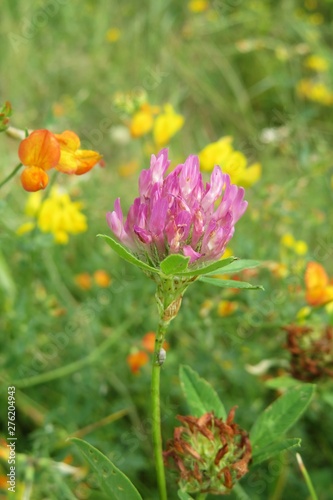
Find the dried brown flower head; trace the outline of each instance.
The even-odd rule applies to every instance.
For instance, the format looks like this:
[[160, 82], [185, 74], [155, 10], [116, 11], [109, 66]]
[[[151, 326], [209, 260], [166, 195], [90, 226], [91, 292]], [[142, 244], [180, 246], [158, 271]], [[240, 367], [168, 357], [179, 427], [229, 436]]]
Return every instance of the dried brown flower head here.
[[207, 413], [198, 418], [191, 416], [176, 416], [183, 425], [174, 429], [174, 438], [167, 443], [167, 449], [164, 453], [165, 464], [172, 465], [180, 472], [179, 487], [189, 493], [228, 494], [237, 480], [247, 473], [249, 463], [251, 459], [251, 446], [247, 432], [241, 429], [233, 422], [236, 406], [230, 410], [225, 422], [211, 413]]
[[287, 340], [286, 349], [290, 352], [291, 356], [290, 366], [291, 374], [294, 378], [305, 381], [312, 381], [321, 377], [326, 376], [333, 377], [333, 326], [327, 326], [322, 328], [297, 325], [289, 325], [283, 328], [287, 333]]

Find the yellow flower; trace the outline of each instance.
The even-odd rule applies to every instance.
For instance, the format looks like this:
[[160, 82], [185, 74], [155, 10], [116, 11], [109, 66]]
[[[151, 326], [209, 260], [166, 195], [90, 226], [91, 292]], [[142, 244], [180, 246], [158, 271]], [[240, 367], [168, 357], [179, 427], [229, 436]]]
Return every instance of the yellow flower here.
[[108, 30], [106, 34], [106, 40], [110, 42], [111, 43], [118, 41], [121, 36], [121, 31], [117, 28], [113, 27]]
[[206, 11], [209, 7], [209, 2], [206, 0], [192, 0], [188, 2], [188, 8], [191, 12], [196, 13], [198, 13]]
[[133, 160], [119, 166], [118, 168], [118, 172], [121, 177], [128, 177], [134, 174], [139, 168], [139, 164], [137, 160]]
[[232, 144], [232, 137], [226, 136], [215, 142], [208, 145], [199, 153], [200, 165], [201, 169], [205, 171], [211, 171], [215, 165], [219, 165], [224, 173], [229, 174], [232, 182], [245, 187], [250, 187], [260, 179], [261, 175], [261, 167], [260, 163], [256, 163], [247, 167], [247, 160], [244, 154], [239, 151], [234, 150]]
[[309, 55], [304, 62], [305, 67], [320, 73], [321, 72], [327, 72], [329, 68], [329, 66], [328, 61], [324, 58], [320, 56], [316, 55]]
[[209, 171], [213, 170], [214, 166], [218, 165], [222, 166], [231, 154], [233, 150], [232, 145], [232, 137], [226, 136], [215, 142], [208, 144], [199, 154], [200, 165], [201, 169], [205, 171]]
[[158, 115], [155, 121], [154, 126], [153, 133], [155, 144], [159, 147], [165, 146], [169, 141], [180, 129], [184, 123], [184, 117], [181, 115], [176, 113], [174, 109], [171, 104], [167, 104], [163, 106], [165, 111]]
[[129, 127], [132, 138], [138, 138], [148, 133], [152, 129], [154, 120], [153, 116], [150, 111], [140, 110], [134, 114], [131, 120]]
[[36, 191], [38, 192], [31, 193], [28, 197], [28, 199], [25, 208], [25, 214], [32, 217], [36, 216], [40, 208], [42, 200], [42, 195], [41, 191]]
[[300, 240], [295, 242], [294, 249], [295, 253], [299, 255], [305, 255], [308, 251], [308, 247], [305, 241]]
[[282, 236], [281, 240], [281, 244], [286, 247], [289, 248], [293, 248], [294, 244], [295, 244], [295, 240], [292, 234], [290, 233], [286, 233]]
[[298, 82], [297, 88], [297, 92], [300, 96], [323, 105], [333, 105], [333, 93], [323, 82], [313, 81], [309, 79], [303, 79]]
[[69, 234], [77, 234], [87, 230], [87, 224], [85, 215], [80, 212], [82, 208], [82, 202], [72, 202], [69, 196], [66, 192], [62, 192], [59, 188], [52, 188], [50, 195], [42, 204], [38, 217], [38, 227], [43, 232], [52, 233], [56, 242], [60, 244], [67, 244], [69, 239]]

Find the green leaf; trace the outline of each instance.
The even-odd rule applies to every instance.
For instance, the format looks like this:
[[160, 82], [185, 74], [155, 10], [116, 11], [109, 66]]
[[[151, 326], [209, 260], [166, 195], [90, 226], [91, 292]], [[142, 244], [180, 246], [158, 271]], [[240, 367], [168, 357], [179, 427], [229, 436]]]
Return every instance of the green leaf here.
[[101, 487], [108, 496], [109, 500], [142, 500], [142, 497], [126, 475], [121, 472], [108, 458], [95, 448], [88, 443], [78, 438], [70, 438], [69, 440], [73, 442], [78, 447], [85, 457], [98, 477]]
[[[239, 272], [247, 269], [251, 269], [259, 266], [262, 263], [259, 261], [247, 259], [237, 259], [232, 262], [226, 266], [223, 270], [224, 275], [225, 274], [231, 274]], [[209, 274], [213, 274], [212, 272]]]
[[301, 438], [292, 438], [290, 439], [285, 439], [281, 441], [276, 442], [270, 445], [263, 448], [258, 449], [254, 455], [253, 453], [253, 458], [252, 465], [257, 465], [266, 460], [274, 456], [275, 455], [292, 448], [297, 448], [301, 446]]
[[182, 500], [193, 500], [193, 496], [192, 498], [187, 492], [180, 490], [178, 490], [177, 494], [179, 499]]
[[103, 238], [110, 247], [122, 258], [128, 262], [147, 271], [157, 273], [160, 271], [158, 269], [154, 268], [143, 262], [138, 259], [119, 243], [111, 237], [103, 234], [98, 234], [97, 237]]
[[300, 381], [289, 376], [282, 376], [276, 378], [270, 379], [266, 381], [265, 380], [265, 385], [268, 387], [272, 389], [288, 389], [299, 385]]
[[329, 405], [333, 407], [333, 394], [329, 392], [323, 392], [322, 395], [322, 399]]
[[190, 409], [192, 415], [199, 417], [208, 412], [214, 411], [215, 415], [220, 418], [226, 419], [226, 412], [224, 406], [214, 388], [205, 380], [198, 375], [193, 369], [186, 365], [181, 365], [179, 373], [182, 389]]
[[186, 269], [187, 269], [190, 258], [184, 256], [180, 254], [172, 254], [168, 256], [160, 263], [160, 267], [162, 271], [165, 275], [174, 275], [178, 274]]
[[253, 454], [259, 448], [263, 448], [282, 436], [300, 417], [310, 402], [315, 389], [315, 385], [309, 384], [304, 384], [289, 390], [281, 396], [267, 408], [264, 411], [257, 419], [250, 433], [250, 438], [253, 448]]
[[205, 277], [200, 277], [200, 281], [216, 286], [223, 288], [227, 288], [248, 289], [259, 289], [264, 290], [263, 286], [249, 284], [249, 283], [236, 280], [226, 280], [222, 279]]
[[178, 273], [182, 276], [197, 276], [206, 274], [213, 273], [222, 268], [224, 268], [234, 261], [237, 257], [231, 257], [229, 258], [217, 261], [200, 268], [180, 273]]

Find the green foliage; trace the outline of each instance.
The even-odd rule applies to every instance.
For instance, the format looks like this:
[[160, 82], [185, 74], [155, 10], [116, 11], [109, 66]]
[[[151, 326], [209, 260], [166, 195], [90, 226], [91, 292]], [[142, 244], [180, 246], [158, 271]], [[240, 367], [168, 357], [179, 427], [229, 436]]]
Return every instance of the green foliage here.
[[188, 405], [190, 409], [190, 414], [194, 416], [199, 417], [208, 412], [214, 412], [217, 417], [226, 419], [226, 411], [221, 401], [213, 387], [205, 380], [198, 375], [190, 366], [182, 365], [179, 373], [182, 389]]
[[315, 386], [311, 384], [304, 384], [290, 389], [273, 403], [259, 416], [251, 430], [250, 436], [251, 442], [254, 448], [255, 453], [257, 449], [261, 449], [271, 444], [285, 433], [299, 418], [309, 404], [313, 396], [315, 390]]
[[72, 438], [71, 440], [80, 450], [98, 477], [98, 481], [110, 500], [121, 500], [125, 498], [129, 500], [142, 500], [141, 496], [135, 487], [127, 477], [104, 455], [88, 443], [76, 438]]

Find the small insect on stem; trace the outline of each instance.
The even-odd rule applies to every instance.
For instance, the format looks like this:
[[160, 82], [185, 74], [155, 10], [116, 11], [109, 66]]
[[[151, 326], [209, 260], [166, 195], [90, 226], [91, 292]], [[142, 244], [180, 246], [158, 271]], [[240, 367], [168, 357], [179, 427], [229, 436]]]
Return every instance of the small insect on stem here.
[[160, 367], [165, 362], [166, 358], [166, 352], [164, 348], [161, 348], [157, 354], [157, 363]]

